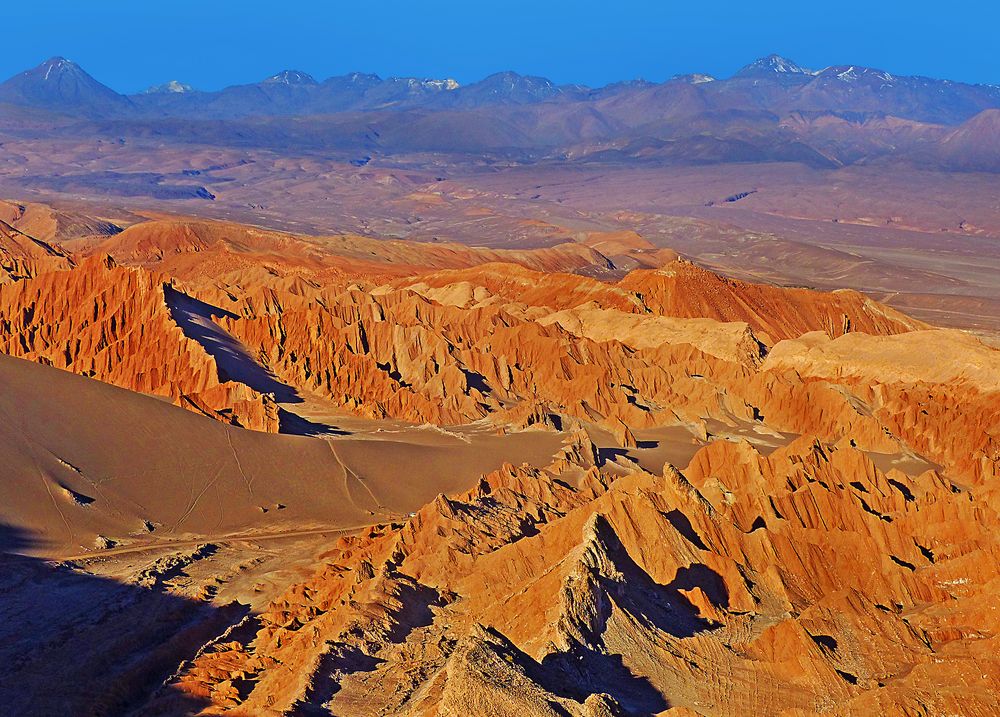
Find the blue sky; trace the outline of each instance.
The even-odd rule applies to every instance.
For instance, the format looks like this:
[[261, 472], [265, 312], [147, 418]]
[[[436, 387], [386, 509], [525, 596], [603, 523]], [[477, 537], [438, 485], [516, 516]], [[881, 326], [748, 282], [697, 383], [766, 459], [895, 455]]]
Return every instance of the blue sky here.
[[0, 61], [0, 78], [5, 78], [57, 54], [75, 60], [99, 80], [127, 93], [174, 78], [207, 90], [257, 80], [283, 69], [300, 69], [321, 78], [356, 70], [388, 75], [451, 77], [466, 83], [503, 69], [595, 86], [639, 76], [657, 82], [679, 73], [703, 72], [725, 77], [754, 58], [775, 52], [811, 67], [850, 63], [873, 66], [900, 74], [920, 74], [973, 82], [1000, 83], [1000, 54], [997, 50], [1000, 4], [997, 0], [864, 0], [833, 0], [823, 3], [782, 0], [701, 2], [614, 0], [476, 2], [384, 0], [377, 2], [280, 0], [276, 2], [209, 0], [51, 0], [43, 3], [9, 0], [17, 5], [4, 8], [4, 46]]

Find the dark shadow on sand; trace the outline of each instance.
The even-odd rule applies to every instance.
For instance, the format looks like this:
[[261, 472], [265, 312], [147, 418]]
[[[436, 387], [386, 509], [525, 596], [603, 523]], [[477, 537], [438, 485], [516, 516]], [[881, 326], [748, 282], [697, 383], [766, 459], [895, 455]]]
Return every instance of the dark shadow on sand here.
[[286, 434], [315, 437], [352, 435], [348, 431], [325, 424], [312, 421], [279, 407], [278, 411], [279, 419], [279, 433]]
[[[38, 546], [28, 533], [16, 527], [0, 523], [0, 712], [12, 717], [46, 715], [194, 714], [208, 706], [207, 702], [161, 686], [183, 661], [194, 656], [198, 648], [247, 615], [249, 608], [235, 603], [223, 608], [169, 594], [160, 587], [148, 588], [93, 575], [74, 565], [51, 562], [17, 553]], [[155, 710], [149, 701], [158, 690], [164, 709]]]

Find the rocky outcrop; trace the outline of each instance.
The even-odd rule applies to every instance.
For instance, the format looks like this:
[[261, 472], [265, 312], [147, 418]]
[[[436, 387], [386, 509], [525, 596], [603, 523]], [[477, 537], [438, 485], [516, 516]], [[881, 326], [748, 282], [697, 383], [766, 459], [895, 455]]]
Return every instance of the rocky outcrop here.
[[273, 401], [242, 384], [221, 379], [214, 359], [195, 341], [186, 337], [168, 310], [164, 292], [166, 278], [137, 269], [120, 267], [108, 257], [93, 257], [72, 270], [47, 273], [0, 287], [0, 349], [3, 353], [43, 363], [137, 391], [165, 397], [183, 407], [235, 425], [272, 432], [277, 430], [277, 411]]
[[[316, 575], [291, 589], [263, 612], [255, 634], [208, 648], [161, 693], [155, 705], [165, 712], [181, 694], [199, 695], [214, 705], [207, 713], [264, 714], [295, 712], [432, 715], [476, 714], [587, 715], [674, 714], [855, 714], [866, 710], [987, 714], [990, 696], [1000, 685], [1000, 662], [987, 646], [1000, 624], [984, 601], [1000, 577], [996, 563], [998, 515], [990, 497], [968, 492], [932, 471], [917, 475], [880, 471], [864, 453], [851, 446], [802, 438], [766, 457], [745, 443], [715, 442], [700, 451], [684, 474], [668, 465], [660, 476], [610, 465], [598, 470], [563, 459], [545, 470], [505, 467], [465, 494], [438, 498], [406, 523], [376, 526], [357, 537], [340, 539]], [[944, 688], [966, 678], [969, 689]]]
[[871, 300], [856, 291], [842, 290], [829, 293], [797, 288], [785, 288], [745, 282], [718, 275], [683, 261], [677, 261], [659, 269], [634, 271], [622, 280], [620, 287], [642, 296], [644, 304], [658, 315], [682, 317], [703, 317], [726, 321], [746, 322], [766, 345], [812, 331], [822, 331], [833, 337], [855, 332], [877, 335], [896, 334], [927, 326]]
[[[543, 273], [524, 265], [489, 263], [383, 281], [386, 273], [413, 273], [420, 262], [480, 263], [491, 256], [456, 252], [443, 245], [415, 248], [409, 268], [395, 262], [402, 247], [354, 238], [320, 241], [221, 223], [147, 222], [102, 241], [128, 262], [178, 272], [177, 280], [137, 267], [110, 267], [97, 255], [75, 271], [53, 272], [5, 288], [4, 350], [170, 399], [207, 415], [260, 430], [277, 430], [277, 410], [262, 387], [280, 385], [287, 393], [316, 394], [351, 414], [424, 423], [463, 424], [487, 418], [504, 430], [559, 426], [565, 419], [596, 423], [609, 430], [624, 449], [638, 448], [637, 431], [684, 424], [708, 435], [706, 422], [814, 435], [825, 441], [851, 440], [862, 449], [889, 454], [912, 452], [977, 482], [998, 472], [991, 350], [965, 334], [925, 331], [921, 324], [853, 292], [827, 293], [750, 284], [720, 277], [676, 258], [658, 270], [636, 270], [615, 284], [564, 273]], [[160, 284], [169, 283], [204, 309], [201, 327], [232, 344], [263, 382], [239, 383], [172, 322]], [[972, 362], [912, 363], [913, 356], [935, 355], [934, 346], [979, 357]], [[528, 266], [548, 266], [554, 254], [521, 256]], [[150, 354], [150, 339], [163, 345]]]
[[73, 265], [73, 261], [69, 254], [55, 243], [33, 236], [29, 231], [35, 231], [37, 222], [30, 221], [35, 217], [28, 215], [30, 209], [24, 205], [0, 201], [0, 284], [33, 277], [38, 274], [50, 271], [70, 269]]

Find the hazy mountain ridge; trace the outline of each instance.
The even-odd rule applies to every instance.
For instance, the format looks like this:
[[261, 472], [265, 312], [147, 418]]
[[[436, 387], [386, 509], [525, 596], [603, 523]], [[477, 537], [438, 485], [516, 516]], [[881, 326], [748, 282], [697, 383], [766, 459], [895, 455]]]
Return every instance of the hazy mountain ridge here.
[[[898, 75], [853, 64], [810, 70], [774, 54], [751, 63], [726, 80], [700, 74], [680, 75], [660, 84], [639, 80], [619, 82], [600, 88], [556, 84], [546, 78], [501, 72], [464, 86], [451, 79], [383, 78], [373, 74], [355, 73], [319, 80], [300, 70], [284, 70], [257, 83], [231, 86], [216, 92], [199, 91], [176, 80], [131, 96], [118, 94], [69, 61], [58, 57], [0, 84], [0, 102], [10, 108], [0, 115], [0, 131], [123, 139], [156, 136], [171, 142], [266, 148], [278, 150], [362, 152], [360, 156], [424, 151], [496, 156], [525, 161], [544, 159], [696, 165], [754, 161], [797, 162], [820, 168], [888, 160], [937, 170], [998, 171], [1000, 162], [992, 150], [989, 112], [1000, 109], [1000, 87]], [[944, 141], [952, 133], [975, 135], [977, 141]]]
[[[284, 70], [257, 83], [230, 86], [214, 92], [199, 91], [177, 80], [152, 88], [162, 91], [123, 95], [98, 82], [72, 61], [55, 57], [0, 84], [0, 100], [17, 105], [57, 109], [68, 114], [175, 116], [215, 118], [276, 114], [318, 114], [351, 110], [426, 107], [431, 109], [548, 102], [591, 102], [651, 94], [663, 100], [692, 86], [710, 108], [723, 109], [736, 105], [761, 107], [774, 111], [829, 109], [884, 112], [917, 120], [957, 124], [988, 108], [1000, 107], [1000, 87], [913, 76], [899, 76], [877, 69], [854, 65], [831, 66], [821, 70], [808, 70], [775, 54], [749, 64], [725, 80], [702, 74], [681, 75], [661, 83], [626, 80], [595, 89], [581, 85], [558, 85], [543, 77], [528, 76], [509, 71], [496, 73], [464, 86], [449, 78], [435, 79], [378, 76], [356, 72], [319, 81], [301, 70]], [[262, 93], [270, 102], [248, 106], [245, 99]], [[149, 95], [167, 95], [156, 102], [148, 100]]]

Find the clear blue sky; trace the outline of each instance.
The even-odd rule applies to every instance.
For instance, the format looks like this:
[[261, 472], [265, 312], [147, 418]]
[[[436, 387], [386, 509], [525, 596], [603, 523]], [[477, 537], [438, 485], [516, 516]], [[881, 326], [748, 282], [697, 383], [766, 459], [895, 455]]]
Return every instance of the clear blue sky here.
[[996, 0], [832, 0], [822, 3], [795, 0], [720, 0], [716, 2], [611, 0], [456, 1], [286, 0], [232, 2], [225, 0], [51, 0], [44, 2], [8, 0], [2, 14], [5, 26], [0, 78], [5, 78], [57, 54], [76, 61], [98, 79], [124, 93], [175, 78], [205, 90], [257, 80], [283, 69], [301, 69], [321, 79], [355, 70], [388, 75], [447, 76], [466, 83], [503, 69], [595, 86], [637, 77], [660, 81], [675, 74], [699, 71], [725, 77], [754, 58], [776, 52], [812, 68], [847, 63], [869, 65], [900, 74], [920, 74], [973, 82], [1000, 83], [1000, 3]]

